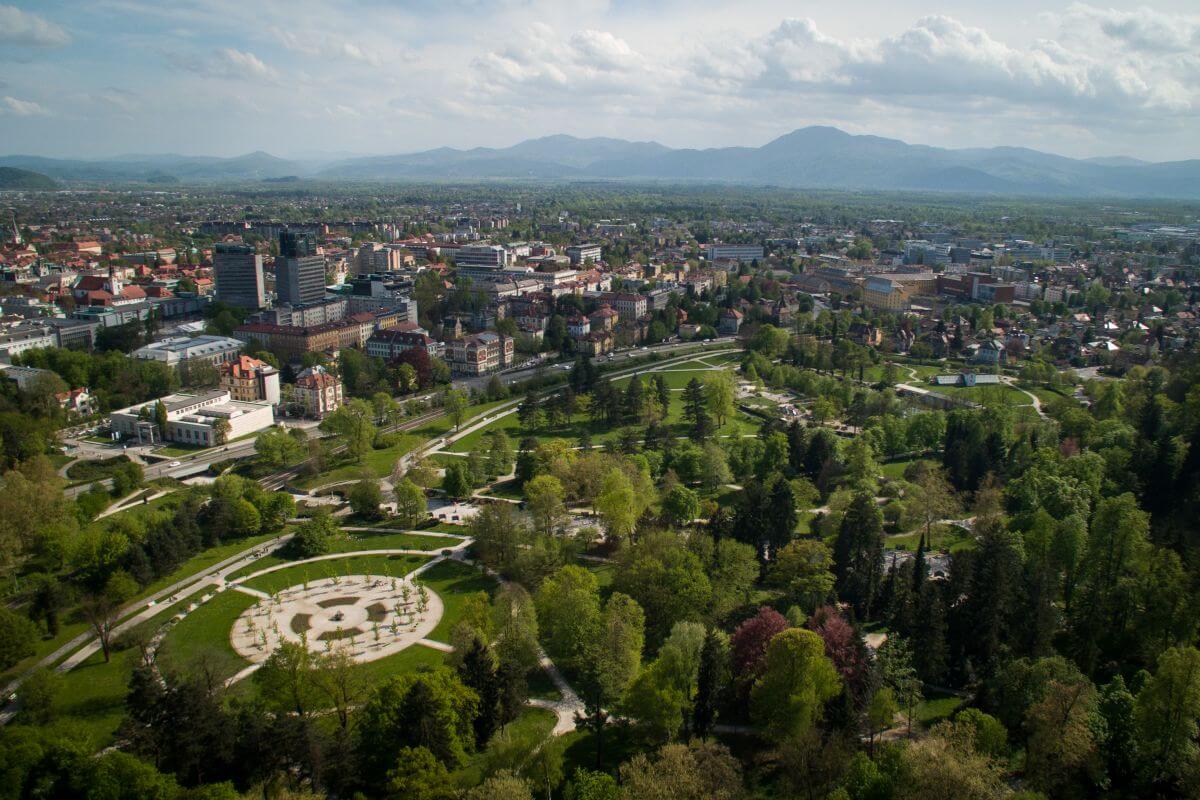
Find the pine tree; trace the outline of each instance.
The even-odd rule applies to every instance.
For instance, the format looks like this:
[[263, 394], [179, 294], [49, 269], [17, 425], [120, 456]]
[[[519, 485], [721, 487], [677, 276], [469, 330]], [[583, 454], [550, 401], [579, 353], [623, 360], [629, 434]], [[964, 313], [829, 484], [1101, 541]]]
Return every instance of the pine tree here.
[[644, 388], [640, 376], [635, 374], [627, 385], [622, 404], [622, 414], [626, 420], [636, 420], [640, 417], [645, 401]]
[[458, 669], [459, 675], [464, 685], [475, 690], [479, 697], [478, 712], [473, 722], [476, 746], [483, 747], [499, 727], [500, 723], [503, 688], [497, 673], [495, 657], [486, 645], [476, 636], [468, 648]]
[[695, 427], [699, 418], [706, 413], [706, 400], [701, 382], [694, 378], [689, 381], [683, 392], [683, 418]]
[[945, 679], [948, 657], [948, 651], [946, 639], [947, 627], [945, 609], [940, 588], [937, 581], [925, 581], [918, 595], [917, 625], [914, 636], [915, 642], [915, 664], [918, 674], [922, 681], [937, 685]]
[[697, 689], [693, 707], [692, 722], [692, 734], [699, 738], [707, 738], [717, 720], [719, 695], [725, 683], [727, 668], [725, 662], [726, 651], [723, 643], [716, 630], [711, 628], [707, 631], [701, 652], [697, 681]]
[[883, 538], [883, 516], [869, 492], [860, 492], [854, 496], [842, 522], [834, 544], [834, 568], [838, 595], [853, 606], [858, 619], [868, 619], [882, 578]]
[[769, 546], [771, 557], [794, 538], [798, 520], [794, 493], [789, 482], [780, 475], [775, 481], [770, 492], [766, 517], [767, 526], [764, 532], [767, 545]]
[[926, 565], [925, 561], [926, 543], [924, 531], [921, 535], [918, 548], [914, 558], [913, 566], [912, 587], [914, 595], [920, 595], [926, 576]]
[[660, 372], [656, 374], [654, 379], [656, 396], [664, 418], [668, 415], [670, 407], [671, 392], [664, 375]]

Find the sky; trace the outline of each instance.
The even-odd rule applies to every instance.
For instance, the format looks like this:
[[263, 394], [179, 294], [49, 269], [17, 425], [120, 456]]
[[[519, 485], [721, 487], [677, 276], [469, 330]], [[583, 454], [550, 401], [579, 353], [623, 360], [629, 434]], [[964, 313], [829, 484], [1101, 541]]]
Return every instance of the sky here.
[[1200, 4], [1195, 0], [1157, 0], [1154, 5], [1023, 0], [816, 2], [759, 0], [168, 0], [0, 0], [0, 152], [83, 158], [149, 153], [231, 156], [257, 150], [294, 158], [403, 153], [438, 147], [508, 146], [524, 139], [558, 133], [657, 141], [672, 147], [757, 146], [800, 127], [817, 124], [943, 147], [1024, 146], [1075, 157], [1126, 155], [1154, 161], [1200, 158]]

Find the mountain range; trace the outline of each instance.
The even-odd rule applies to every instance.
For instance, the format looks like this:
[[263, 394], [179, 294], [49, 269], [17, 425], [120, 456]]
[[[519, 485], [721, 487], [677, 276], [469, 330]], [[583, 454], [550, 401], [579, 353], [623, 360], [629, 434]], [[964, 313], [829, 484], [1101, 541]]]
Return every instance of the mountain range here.
[[169, 155], [132, 155], [100, 160], [73, 160], [23, 156], [0, 157], [0, 166], [32, 170], [64, 182], [202, 182], [296, 178], [335, 181], [356, 180], [606, 180], [719, 183], [833, 190], [932, 191], [1056, 197], [1137, 197], [1200, 200], [1200, 160], [1153, 163], [1125, 157], [1075, 159], [1017, 147], [951, 149], [912, 144], [872, 135], [851, 135], [834, 127], [802, 127], [759, 147], [673, 149], [658, 143], [557, 135], [528, 140], [508, 148], [437, 149], [407, 154], [319, 160], [286, 160], [260, 151], [233, 158]]

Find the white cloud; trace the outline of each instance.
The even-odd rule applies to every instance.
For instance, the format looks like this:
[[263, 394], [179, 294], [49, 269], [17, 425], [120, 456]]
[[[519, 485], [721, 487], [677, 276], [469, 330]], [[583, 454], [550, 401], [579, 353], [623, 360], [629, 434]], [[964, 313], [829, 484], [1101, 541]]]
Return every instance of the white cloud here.
[[9, 96], [5, 96], [0, 99], [0, 109], [11, 115], [22, 117], [45, 116], [49, 114], [48, 110], [36, 102], [32, 101], [23, 100]]
[[1061, 17], [1064, 23], [1074, 27], [1095, 30], [1116, 43], [1152, 53], [1184, 52], [1200, 50], [1200, 17], [1195, 16], [1163, 14], [1147, 7], [1134, 11], [1096, 8], [1082, 3], [1075, 3]]
[[48, 47], [56, 47], [68, 44], [71, 40], [70, 35], [60, 26], [38, 15], [24, 11], [12, 5], [0, 5], [0, 45]]
[[922, 18], [905, 31], [876, 40], [843, 41], [822, 34], [813, 20], [786, 20], [766, 35], [735, 44], [735, 50], [705, 48], [693, 58], [691, 72], [701, 79], [693, 85], [697, 91], [829, 94], [876, 98], [904, 107], [989, 101], [1015, 108], [1039, 107], [1050, 112], [1104, 114], [1137, 111], [1189, 114], [1200, 112], [1200, 93], [1188, 80], [1188, 65], [1161, 53], [1157, 56], [1110, 47], [1100, 50], [1056, 40], [1039, 40], [1020, 48], [1001, 42], [982, 29], [965, 25], [950, 17], [936, 15]]
[[278, 71], [264, 62], [252, 52], [227, 47], [218, 49], [208, 56], [203, 57], [185, 54], [167, 54], [168, 62], [177, 69], [195, 73], [206, 77], [267, 82], [276, 82], [280, 76]]

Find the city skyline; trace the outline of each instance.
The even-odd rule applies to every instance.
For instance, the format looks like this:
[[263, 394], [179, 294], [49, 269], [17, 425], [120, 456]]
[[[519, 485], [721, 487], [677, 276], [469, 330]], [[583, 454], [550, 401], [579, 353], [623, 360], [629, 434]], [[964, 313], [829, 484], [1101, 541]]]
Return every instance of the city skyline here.
[[1156, 161], [1196, 158], [1200, 110], [1200, 19], [1182, 2], [1090, 5], [1019, 2], [999, 10], [967, 2], [935, 15], [920, 3], [862, 3], [840, 11], [760, 0], [731, 9], [717, 3], [583, 2], [568, 9], [540, 0], [388, 4], [364, 0], [239, 4], [223, 0], [200, 0], [181, 10], [135, 0], [89, 4], [56, 0], [0, 5], [0, 124], [5, 153], [88, 158], [147, 153], [231, 156], [261, 149], [288, 158], [407, 153], [438, 147], [504, 146], [554, 133], [657, 141], [670, 147], [757, 146], [800, 126], [823, 125], [941, 147], [1023, 146], [1074, 157], [1129, 156]]

